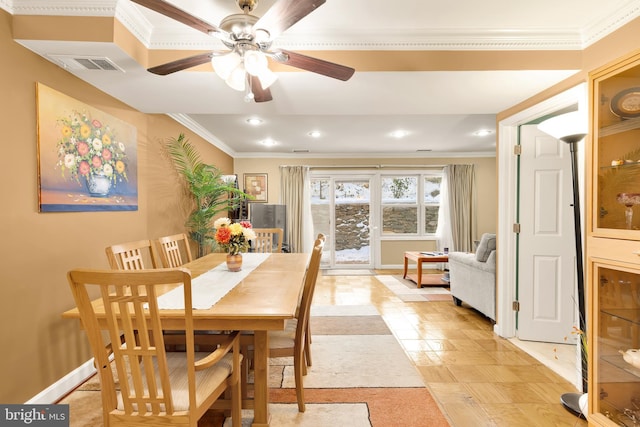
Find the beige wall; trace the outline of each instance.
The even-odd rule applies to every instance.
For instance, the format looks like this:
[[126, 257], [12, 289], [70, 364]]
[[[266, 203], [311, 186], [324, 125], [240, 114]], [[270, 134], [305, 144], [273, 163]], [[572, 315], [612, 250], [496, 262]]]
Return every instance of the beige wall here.
[[[3, 132], [1, 142], [5, 153], [0, 172], [2, 208], [0, 257], [2, 264], [0, 275], [0, 341], [3, 349], [0, 353], [0, 403], [18, 403], [26, 401], [86, 361], [91, 357], [84, 335], [77, 322], [61, 319], [60, 314], [74, 305], [65, 274], [72, 268], [108, 268], [104, 248], [113, 243], [159, 236], [184, 230], [184, 200], [179, 197], [180, 186], [160, 148], [160, 141], [185, 131], [182, 127], [165, 116], [149, 116], [136, 111], [79, 80], [67, 72], [13, 42], [11, 32], [11, 17], [0, 9], [0, 50], [2, 57], [0, 68], [0, 121]], [[36, 81], [44, 84], [136, 126], [138, 139], [139, 207], [137, 211], [121, 212], [39, 213], [37, 188]], [[231, 172], [233, 160], [197, 136], [186, 133], [201, 151], [205, 160]]]
[[[60, 314], [74, 305], [65, 276], [68, 270], [76, 267], [107, 268], [104, 247], [112, 243], [157, 236], [182, 230], [188, 210], [178, 182], [161, 150], [161, 141], [185, 131], [181, 126], [164, 116], [142, 114], [119, 102], [13, 42], [11, 17], [0, 9], [0, 50], [2, 57], [0, 68], [0, 120], [5, 157], [0, 168], [0, 196], [3, 201], [0, 225], [2, 270], [0, 274], [0, 314], [2, 351], [0, 357], [0, 403], [18, 403], [26, 401], [90, 358], [86, 340], [77, 323], [59, 318]], [[139, 210], [134, 212], [38, 213], [35, 86], [38, 81], [137, 126], [139, 150]], [[586, 78], [586, 72], [639, 47], [636, 35], [640, 33], [640, 19], [584, 51], [583, 72], [501, 114], [500, 118], [507, 117], [563, 90]], [[479, 232], [496, 230], [496, 204], [494, 159], [439, 159], [436, 163], [469, 161], [478, 162], [478, 181], [486, 193], [479, 196]], [[327, 164], [327, 160], [236, 159], [235, 172], [241, 176], [245, 172], [269, 173], [269, 202], [276, 203], [279, 195], [278, 164]], [[201, 150], [204, 160], [231, 172], [234, 160], [193, 134], [186, 132], [191, 141]], [[425, 164], [426, 159], [413, 159], [414, 163]], [[107, 23], [104, 32], [110, 32], [112, 23]], [[390, 163], [399, 164], [401, 160], [393, 159]], [[393, 246], [390, 251], [397, 252], [399, 248]]]
[[[268, 203], [280, 203], [280, 190], [279, 186], [280, 172], [279, 168], [283, 165], [331, 166], [350, 165], [433, 165], [460, 164], [474, 164], [476, 168], [476, 176], [478, 191], [478, 206], [477, 225], [478, 237], [487, 232], [495, 233], [497, 228], [496, 157], [474, 158], [415, 158], [409, 159], [387, 158], [359, 158], [331, 159], [309, 158], [279, 158], [275, 159], [261, 158], [236, 158], [234, 170], [242, 183], [244, 174], [268, 173]], [[392, 241], [384, 240], [381, 245], [381, 265], [399, 265], [403, 263], [403, 252], [407, 250], [435, 250], [435, 243], [431, 240], [414, 240]]]

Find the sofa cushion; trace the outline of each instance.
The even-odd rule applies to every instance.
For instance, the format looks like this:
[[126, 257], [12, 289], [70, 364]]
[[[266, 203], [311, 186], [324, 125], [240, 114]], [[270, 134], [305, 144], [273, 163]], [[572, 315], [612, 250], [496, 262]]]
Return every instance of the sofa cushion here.
[[492, 251], [496, 250], [496, 234], [484, 233], [476, 251], [476, 260], [480, 262], [486, 262], [488, 258]]

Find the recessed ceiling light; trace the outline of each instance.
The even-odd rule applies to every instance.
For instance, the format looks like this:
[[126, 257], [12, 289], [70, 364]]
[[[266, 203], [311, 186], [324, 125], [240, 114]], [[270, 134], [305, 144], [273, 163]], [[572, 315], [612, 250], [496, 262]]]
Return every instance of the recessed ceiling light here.
[[259, 125], [263, 123], [263, 120], [258, 118], [254, 118], [249, 118], [245, 121], [249, 124], [255, 126]]
[[277, 144], [277, 142], [271, 138], [267, 138], [261, 141], [260, 142], [260, 143], [266, 146], [273, 146]]
[[314, 138], [319, 138], [321, 136], [321, 132], [317, 130], [313, 130], [308, 133], [308, 135]]
[[390, 133], [390, 137], [391, 136], [395, 138], [402, 138], [410, 134], [409, 133], [409, 132], [405, 130], [395, 130]]
[[486, 136], [487, 136], [493, 133], [493, 131], [491, 130], [486, 129], [482, 129], [475, 132], [474, 133], [475, 136], [481, 136], [479, 137]]

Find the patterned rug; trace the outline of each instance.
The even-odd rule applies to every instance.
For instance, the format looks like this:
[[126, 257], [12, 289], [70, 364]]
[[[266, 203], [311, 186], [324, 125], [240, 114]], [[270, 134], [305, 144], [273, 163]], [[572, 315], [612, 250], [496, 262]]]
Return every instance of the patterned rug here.
[[418, 288], [414, 282], [395, 275], [376, 275], [375, 278], [384, 285], [398, 297], [403, 301], [408, 302], [441, 301], [453, 301], [448, 287], [429, 286]]
[[[419, 372], [408, 358], [374, 306], [312, 306], [311, 328], [313, 336], [312, 351], [313, 364], [304, 379], [306, 410], [303, 414], [298, 412], [295, 393], [295, 385], [291, 358], [270, 358], [270, 397], [271, 427], [361, 426], [370, 427], [397, 425], [405, 427], [449, 426], [447, 422], [427, 389]], [[70, 426], [97, 426], [102, 425], [99, 381], [94, 377], [68, 396], [61, 403], [70, 403]], [[231, 426], [230, 420], [223, 421], [222, 416], [211, 413], [201, 420], [198, 427], [210, 427]], [[244, 410], [243, 415], [243, 427], [251, 425], [253, 416], [252, 410]]]

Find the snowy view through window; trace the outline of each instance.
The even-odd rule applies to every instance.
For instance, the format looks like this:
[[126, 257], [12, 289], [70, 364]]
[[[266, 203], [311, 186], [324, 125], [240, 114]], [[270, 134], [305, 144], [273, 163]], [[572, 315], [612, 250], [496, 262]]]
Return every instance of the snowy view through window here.
[[[329, 242], [335, 242], [335, 264], [351, 265], [370, 264], [371, 241], [370, 226], [370, 208], [382, 213], [382, 235], [434, 235], [437, 225], [437, 216], [440, 200], [441, 175], [419, 175], [401, 176], [380, 176], [380, 194], [381, 206], [371, 206], [371, 180], [354, 178], [350, 180], [340, 179], [318, 178], [312, 179], [312, 211], [315, 233], [325, 233], [329, 238]], [[331, 205], [332, 201], [336, 220], [330, 221]], [[331, 246], [324, 248], [328, 258]], [[423, 211], [422, 220], [418, 214], [419, 210]], [[335, 230], [330, 229], [331, 223], [335, 224]], [[334, 185], [333, 200], [331, 189]], [[419, 198], [418, 193], [425, 196]], [[328, 262], [325, 258], [322, 263]]]

